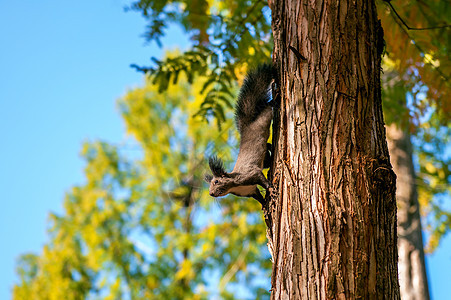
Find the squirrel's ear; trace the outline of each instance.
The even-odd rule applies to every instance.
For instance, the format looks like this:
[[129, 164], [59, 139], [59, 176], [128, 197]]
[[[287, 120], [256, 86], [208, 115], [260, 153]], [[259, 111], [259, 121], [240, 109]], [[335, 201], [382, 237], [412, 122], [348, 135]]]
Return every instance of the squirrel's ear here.
[[208, 183], [210, 183], [213, 177], [212, 175], [208, 174], [207, 174], [204, 176], [204, 180]]
[[223, 175], [227, 173], [225, 172], [222, 160], [215, 156], [209, 158], [209, 163], [210, 169], [215, 177], [220, 177]]

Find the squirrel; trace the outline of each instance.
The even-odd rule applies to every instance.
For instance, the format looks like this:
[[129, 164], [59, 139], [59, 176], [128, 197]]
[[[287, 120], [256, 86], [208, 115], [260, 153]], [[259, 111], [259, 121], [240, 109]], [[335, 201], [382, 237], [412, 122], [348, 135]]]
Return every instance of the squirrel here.
[[272, 101], [270, 91], [271, 84], [276, 78], [276, 70], [272, 64], [264, 64], [247, 73], [239, 93], [237, 102], [235, 108], [235, 119], [237, 128], [241, 136], [238, 157], [232, 172], [228, 173], [225, 171], [222, 160], [215, 156], [209, 158], [209, 166], [213, 175], [209, 174], [205, 176], [205, 181], [210, 184], [209, 190], [209, 194], [214, 197], [219, 197], [224, 196], [230, 193], [238, 196], [254, 198], [264, 206], [265, 200], [257, 187], [258, 184], [267, 190], [265, 191], [271, 191], [269, 182], [262, 172], [263, 168], [269, 168], [271, 161], [271, 144], [267, 143], [270, 133], [270, 126], [273, 116]]

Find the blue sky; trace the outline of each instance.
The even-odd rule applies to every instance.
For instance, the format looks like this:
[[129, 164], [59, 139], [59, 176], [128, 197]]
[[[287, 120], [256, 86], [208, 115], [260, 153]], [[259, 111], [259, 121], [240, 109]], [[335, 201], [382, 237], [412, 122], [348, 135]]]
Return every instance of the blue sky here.
[[[50, 211], [61, 213], [64, 194], [72, 185], [83, 182], [83, 162], [79, 156], [81, 143], [85, 140], [103, 139], [112, 142], [121, 142], [125, 137], [124, 128], [114, 102], [129, 89], [142, 84], [142, 75], [129, 67], [131, 63], [146, 65], [151, 56], [161, 57], [162, 51], [153, 44], [147, 45], [141, 36], [145, 27], [143, 19], [136, 13], [131, 12], [125, 13], [123, 9], [127, 1], [117, 0], [87, 1], [26, 0], [22, 1], [0, 1], [0, 175], [1, 208], [0, 213], [0, 299], [10, 299], [12, 286], [16, 280], [14, 269], [16, 258], [21, 254], [29, 252], [39, 253], [46, 240], [47, 216]], [[427, 258], [431, 291], [434, 299], [447, 299], [451, 265], [451, 238], [448, 237], [434, 255]], [[178, 29], [174, 27], [162, 43], [168, 48], [186, 45], [188, 41]]]
[[[87, 1], [26, 0], [22, 1], [0, 1], [0, 167], [0, 193], [1, 197], [0, 224], [0, 299], [11, 299], [10, 290], [16, 278], [14, 271], [16, 257], [27, 252], [39, 253], [46, 240], [47, 216], [50, 211], [61, 213], [64, 194], [72, 185], [83, 183], [83, 162], [78, 155], [84, 140], [103, 139], [112, 142], [121, 142], [125, 136], [123, 125], [114, 101], [129, 89], [142, 83], [142, 75], [128, 66], [132, 63], [147, 64], [151, 56], [161, 56], [162, 50], [151, 44], [147, 46], [142, 36], [146, 25], [138, 13], [131, 12], [125, 13], [123, 8], [127, 2], [117, 0]], [[166, 47], [173, 48], [180, 44], [187, 45], [187, 40], [179, 29], [173, 28], [163, 42]]]

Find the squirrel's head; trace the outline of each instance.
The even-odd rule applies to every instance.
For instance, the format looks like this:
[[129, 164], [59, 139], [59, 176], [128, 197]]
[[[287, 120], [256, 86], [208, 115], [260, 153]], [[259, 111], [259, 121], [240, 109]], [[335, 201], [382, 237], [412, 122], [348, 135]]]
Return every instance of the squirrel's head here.
[[205, 181], [210, 184], [209, 190], [209, 194], [214, 197], [219, 197], [224, 196], [229, 193], [231, 186], [231, 179], [228, 173], [225, 171], [222, 160], [215, 156], [209, 158], [209, 165], [213, 175], [209, 174], [205, 175]]

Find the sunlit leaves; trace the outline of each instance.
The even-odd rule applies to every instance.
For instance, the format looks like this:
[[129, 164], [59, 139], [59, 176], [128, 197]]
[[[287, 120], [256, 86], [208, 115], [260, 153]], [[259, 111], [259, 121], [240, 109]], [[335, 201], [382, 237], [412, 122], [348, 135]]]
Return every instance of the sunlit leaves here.
[[[420, 202], [429, 238], [429, 250], [433, 250], [445, 233], [450, 229], [450, 209], [442, 200], [450, 197], [451, 176], [449, 176], [450, 154], [449, 143], [451, 111], [451, 64], [450, 55], [451, 39], [450, 28], [444, 28], [425, 30], [408, 30], [402, 23], [389, 6], [381, 2], [378, 8], [384, 30], [387, 47], [387, 55], [384, 60], [383, 86], [384, 114], [387, 123], [395, 122], [400, 126], [408, 130], [413, 137], [414, 153], [416, 157], [417, 188]], [[403, 19], [410, 27], [423, 28], [446, 24], [451, 24], [451, 6], [444, 1], [431, 1], [425, 2], [406, 1], [391, 3]]]
[[[407, 86], [414, 97], [413, 105], [417, 107], [421, 113], [417, 118], [423, 116], [427, 111], [420, 101], [418, 103], [414, 90], [420, 90], [425, 93], [429, 103], [441, 110], [444, 117], [443, 121], [449, 120], [451, 112], [451, 86], [450, 82], [451, 74], [451, 64], [450, 55], [451, 39], [450, 28], [423, 30], [408, 30], [385, 3], [381, 1], [378, 7], [378, 14], [382, 21], [387, 45], [387, 55], [391, 60], [396, 61], [395, 68], [400, 75], [403, 83]], [[451, 6], [445, 1], [434, 0], [436, 1], [421, 2], [413, 1], [391, 2], [406, 23], [411, 27], [424, 28], [451, 23]], [[422, 95], [417, 98], [421, 99]]]
[[437, 247], [439, 242], [451, 228], [451, 208], [448, 203], [451, 196], [451, 151], [450, 147], [451, 143], [451, 125], [446, 126], [439, 126], [440, 122], [435, 114], [431, 114], [430, 119], [420, 127], [414, 140], [417, 150], [417, 154], [419, 169], [417, 182], [420, 203], [423, 209], [423, 214], [426, 215], [425, 221], [427, 230], [429, 234], [429, 238], [427, 246], [427, 251], [432, 251]]
[[158, 85], [160, 92], [166, 90], [170, 83], [177, 83], [181, 73], [192, 83], [195, 78], [201, 77], [206, 78], [202, 89], [203, 99], [200, 109], [195, 112], [196, 116], [207, 119], [214, 117], [219, 127], [225, 120], [225, 112], [233, 101], [231, 91], [237, 78], [236, 71], [241, 69], [268, 61], [271, 53], [271, 43], [269, 9], [265, 1], [213, 1], [197, 0], [164, 2], [164, 1], [143, 0], [135, 2], [130, 8], [142, 12], [148, 22], [150, 30], [146, 36], [147, 40], [159, 42], [164, 28], [171, 23], [176, 23], [182, 25], [193, 40], [193, 47], [180, 55], [170, 56], [162, 60], [152, 58], [153, 65], [144, 67], [132, 65], [136, 69], [146, 73], [152, 78], [152, 82]]
[[[227, 292], [233, 284], [240, 284], [243, 289], [256, 293], [263, 291], [261, 283], [250, 285], [246, 280], [269, 270], [268, 254], [265, 250], [265, 230], [257, 201], [229, 197], [215, 202], [204, 189], [203, 176], [207, 170], [206, 157], [214, 152], [231, 162], [236, 141], [231, 104], [225, 106], [221, 132], [215, 125], [207, 126], [195, 115], [204, 99], [201, 93], [207, 79], [198, 80], [189, 86], [185, 74], [180, 74], [178, 85], [170, 84], [167, 91], [160, 93], [159, 88], [149, 80], [142, 87], [129, 91], [118, 103], [129, 138], [127, 143], [116, 145], [100, 141], [84, 143], [81, 153], [86, 162], [84, 184], [71, 188], [64, 200], [64, 214], [50, 216], [50, 241], [39, 256], [29, 255], [22, 258], [18, 267], [21, 280], [14, 289], [15, 299], [30, 299], [32, 295], [40, 299], [195, 299], [206, 298], [214, 290], [210, 286], [217, 284], [207, 275], [214, 273], [220, 278], [229, 274], [218, 295]], [[250, 271], [243, 266], [250, 262], [256, 267]], [[242, 246], [245, 242], [250, 245], [243, 256]]]

